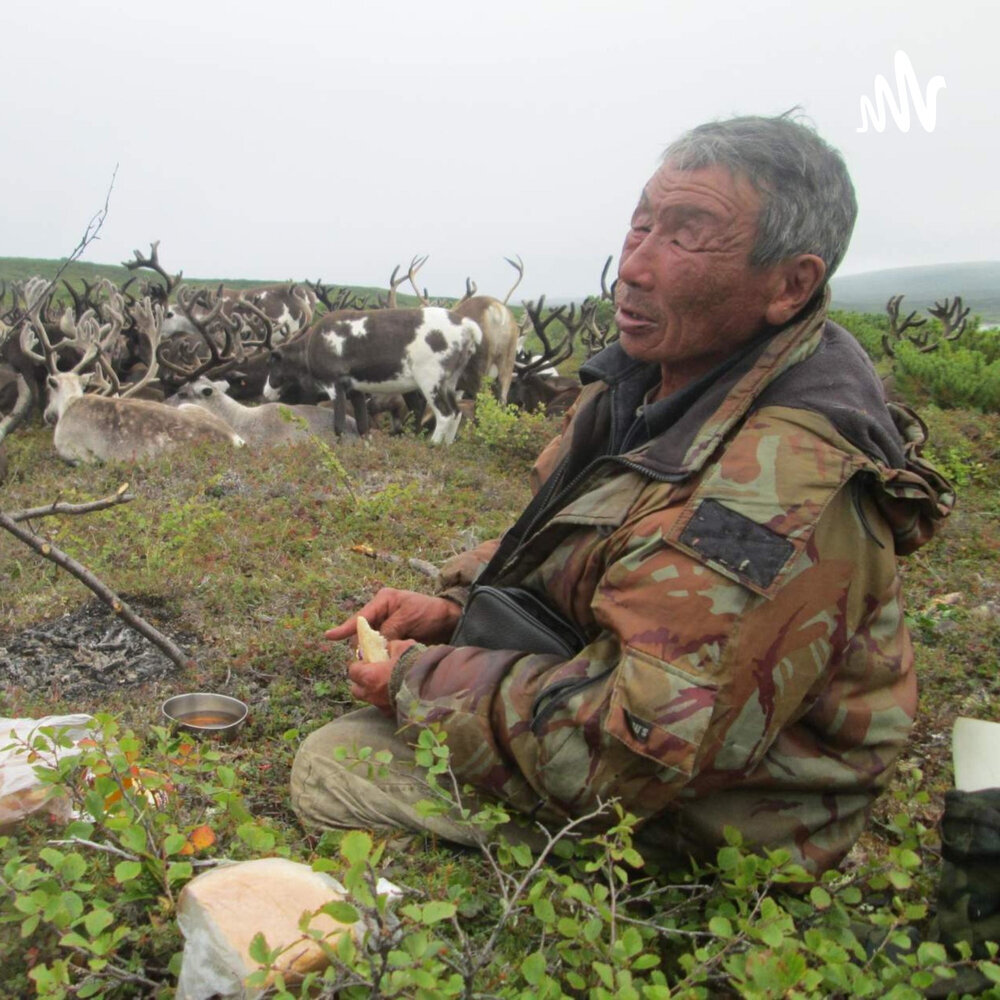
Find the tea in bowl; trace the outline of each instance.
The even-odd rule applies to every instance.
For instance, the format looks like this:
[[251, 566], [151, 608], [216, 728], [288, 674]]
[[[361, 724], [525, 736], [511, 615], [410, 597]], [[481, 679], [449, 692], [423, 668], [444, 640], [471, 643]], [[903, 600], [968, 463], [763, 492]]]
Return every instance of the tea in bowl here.
[[163, 716], [178, 729], [198, 735], [227, 739], [232, 737], [244, 724], [248, 714], [248, 706], [238, 699], [226, 695], [204, 692], [179, 694], [166, 700], [162, 706]]

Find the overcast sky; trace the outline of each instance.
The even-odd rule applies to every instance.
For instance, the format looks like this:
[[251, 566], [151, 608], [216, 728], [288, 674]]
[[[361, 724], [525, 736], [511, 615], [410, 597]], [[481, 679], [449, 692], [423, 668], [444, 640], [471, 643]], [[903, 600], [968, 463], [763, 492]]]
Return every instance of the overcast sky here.
[[[637, 196], [667, 142], [701, 121], [738, 114], [775, 114], [799, 103], [824, 137], [844, 152], [858, 191], [861, 215], [842, 273], [937, 262], [1000, 260], [1000, 139], [996, 58], [1000, 5], [966, 0], [816, 3], [642, 0], [418, 0], [269, 0], [173, 0], [157, 3], [72, 0], [1, 0], [0, 256], [59, 257], [73, 249], [119, 166], [103, 231], [84, 259], [114, 264], [159, 238], [163, 264], [193, 277], [292, 278], [386, 285], [392, 266], [429, 253], [419, 281], [434, 295], [459, 295], [469, 274], [483, 293], [504, 296], [514, 277], [502, 258], [520, 253], [527, 271], [515, 297], [569, 297], [596, 291], [603, 261], [618, 250]], [[862, 94], [873, 98], [877, 73], [895, 85], [894, 54], [905, 51], [923, 95], [933, 77], [943, 77], [931, 132], [913, 114], [907, 134], [887, 115], [883, 131], [859, 132]]]

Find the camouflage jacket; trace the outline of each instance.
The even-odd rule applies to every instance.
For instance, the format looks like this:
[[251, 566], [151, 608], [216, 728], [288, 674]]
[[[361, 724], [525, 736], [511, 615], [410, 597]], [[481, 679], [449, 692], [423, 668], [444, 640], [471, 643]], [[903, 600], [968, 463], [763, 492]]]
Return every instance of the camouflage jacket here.
[[[644, 367], [613, 345], [582, 372], [586, 386], [563, 434], [544, 451], [536, 467], [537, 482], [564, 476], [556, 502], [493, 573], [492, 583], [528, 586], [584, 629], [590, 643], [572, 659], [514, 651], [437, 645], [405, 653], [393, 677], [392, 692], [400, 725], [442, 725], [460, 777], [548, 823], [582, 815], [613, 796], [643, 820], [642, 839], [672, 853], [713, 856], [727, 824], [739, 827], [750, 844], [786, 848], [814, 872], [836, 863], [861, 832], [870, 804], [886, 783], [912, 723], [917, 698], [911, 647], [904, 623], [896, 558], [921, 546], [954, 502], [949, 484], [917, 456], [924, 428], [909, 411], [886, 405], [874, 369], [853, 337], [826, 320], [824, 302], [800, 321], [752, 348], [663, 433], [621, 456], [603, 454], [615, 416], [615, 394]], [[459, 597], [481, 567], [487, 551], [468, 554], [445, 568], [449, 596]]]

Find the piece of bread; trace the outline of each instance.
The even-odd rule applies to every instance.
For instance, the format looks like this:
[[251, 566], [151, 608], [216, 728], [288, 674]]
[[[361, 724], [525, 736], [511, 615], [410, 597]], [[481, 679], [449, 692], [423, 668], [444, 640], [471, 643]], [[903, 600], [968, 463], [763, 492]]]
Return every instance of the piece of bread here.
[[[189, 881], [178, 898], [177, 919], [185, 941], [177, 992], [178, 1000], [207, 1000], [211, 997], [252, 998], [264, 990], [247, 988], [245, 979], [260, 966], [249, 955], [250, 944], [257, 933], [263, 933], [269, 948], [288, 948], [275, 963], [286, 979], [292, 980], [328, 964], [320, 946], [299, 930], [300, 917], [346, 895], [342, 887], [327, 874], [314, 872], [309, 866], [280, 858], [268, 858], [217, 867]], [[322, 913], [310, 919], [310, 927], [320, 931], [330, 943], [344, 933], [357, 932], [357, 925], [345, 925]]]
[[356, 622], [357, 629], [358, 647], [360, 659], [370, 662], [381, 662], [389, 659], [388, 646], [387, 642], [382, 635], [371, 627], [365, 617], [359, 615]]

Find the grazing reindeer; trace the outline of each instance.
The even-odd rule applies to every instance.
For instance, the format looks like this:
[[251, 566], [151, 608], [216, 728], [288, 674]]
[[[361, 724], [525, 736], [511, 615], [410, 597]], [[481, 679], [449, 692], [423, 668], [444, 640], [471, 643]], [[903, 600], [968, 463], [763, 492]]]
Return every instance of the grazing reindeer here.
[[179, 409], [151, 401], [83, 394], [92, 374], [60, 373], [48, 376], [49, 401], [44, 413], [45, 422], [55, 425], [54, 446], [61, 459], [74, 464], [93, 461], [149, 459], [183, 444], [210, 442], [241, 446], [245, 443], [223, 420], [198, 407], [186, 406]]
[[[265, 403], [258, 406], [248, 406], [227, 395], [228, 383], [222, 380], [213, 381], [203, 376], [181, 388], [166, 401], [167, 405], [178, 407], [194, 404], [221, 418], [251, 447], [268, 447], [307, 439], [314, 435], [324, 439], [332, 439], [334, 435], [334, 413], [331, 409], [312, 405], [291, 406], [278, 403]], [[348, 417], [347, 434], [357, 436], [356, 424]]]
[[[274, 400], [288, 383], [296, 383], [310, 391], [321, 390], [334, 400], [337, 432], [342, 434], [346, 418], [345, 395], [349, 392], [365, 392], [380, 395], [419, 390], [437, 419], [431, 442], [448, 444], [454, 440], [461, 417], [456, 392], [458, 377], [483, 338], [477, 323], [437, 307], [418, 309], [385, 309], [368, 312], [348, 311], [329, 313], [301, 334], [272, 351], [264, 398]], [[357, 409], [359, 432], [368, 430]]]

